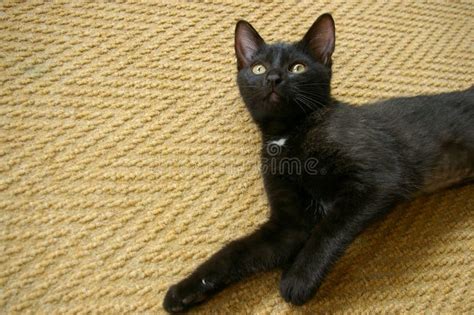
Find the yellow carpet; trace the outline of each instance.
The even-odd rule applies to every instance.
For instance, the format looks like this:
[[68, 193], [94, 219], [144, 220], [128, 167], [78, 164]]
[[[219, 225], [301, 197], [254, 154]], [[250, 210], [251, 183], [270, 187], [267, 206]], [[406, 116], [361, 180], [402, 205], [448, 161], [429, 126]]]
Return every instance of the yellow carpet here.
[[[141, 3], [103, 4], [69, 1], [64, 3], [12, 2], [0, 3], [0, 133], [0, 313], [164, 313], [161, 304], [166, 288], [183, 277], [225, 243], [252, 230], [266, 218], [267, 207], [258, 168], [259, 136], [239, 97], [235, 84], [236, 67], [233, 46], [233, 33], [236, 20], [243, 17], [252, 23], [266, 40], [298, 40], [320, 13], [333, 12], [337, 29], [334, 84], [335, 97], [358, 104], [380, 98], [464, 89], [474, 84], [474, 5], [471, 0], [464, 3], [422, 4], [414, 1], [405, 3], [331, 2], [243, 4], [238, 1]], [[351, 246], [312, 301], [302, 308], [291, 307], [282, 301], [278, 293], [279, 272], [267, 272], [235, 285], [194, 311], [201, 313], [253, 314], [322, 313], [473, 313], [474, 186], [467, 186], [420, 198], [397, 208], [386, 220], [371, 227]]]

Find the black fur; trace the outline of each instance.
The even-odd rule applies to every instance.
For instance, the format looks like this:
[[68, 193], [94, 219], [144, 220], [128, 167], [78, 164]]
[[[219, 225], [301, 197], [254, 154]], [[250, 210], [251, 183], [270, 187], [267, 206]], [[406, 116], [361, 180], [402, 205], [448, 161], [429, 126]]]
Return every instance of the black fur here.
[[[277, 267], [283, 268], [280, 291], [285, 300], [296, 305], [302, 305], [314, 295], [330, 268], [353, 240], [371, 221], [383, 215], [401, 201], [411, 198], [417, 194], [464, 181], [472, 181], [474, 172], [474, 89], [436, 95], [398, 98], [357, 107], [333, 100], [330, 95], [331, 59], [335, 41], [333, 19], [326, 13], [316, 21], [299, 43], [267, 45], [248, 22], [240, 21], [236, 29], [236, 51], [238, 62], [238, 83], [243, 100], [262, 134], [262, 173], [271, 211], [268, 222], [248, 236], [232, 242], [215, 254], [185, 279], [170, 288], [162, 305], [168, 312], [180, 312], [200, 303], [227, 286], [253, 273]], [[306, 72], [297, 74], [287, 71], [296, 62], [306, 65]], [[257, 62], [266, 66], [267, 72], [258, 76], [251, 69]], [[285, 139], [284, 145], [272, 147], [279, 139]]]

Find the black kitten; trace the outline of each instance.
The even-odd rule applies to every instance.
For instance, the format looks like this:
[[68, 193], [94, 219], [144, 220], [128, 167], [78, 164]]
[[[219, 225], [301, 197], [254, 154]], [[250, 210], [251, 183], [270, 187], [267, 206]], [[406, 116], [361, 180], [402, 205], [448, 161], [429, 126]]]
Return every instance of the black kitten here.
[[327, 13], [318, 18], [301, 41], [294, 44], [281, 44], [267, 45], [252, 26], [243, 20], [236, 23], [235, 46], [238, 63], [238, 83], [243, 100], [262, 134], [262, 172], [271, 210], [269, 220], [253, 233], [227, 245], [199, 267], [185, 279], [170, 288], [162, 305], [169, 312], [183, 311], [207, 299], [230, 284], [256, 272], [278, 267], [284, 268], [279, 291], [285, 300], [297, 305], [305, 303], [314, 295], [330, 268], [359, 233], [374, 219], [384, 214], [396, 204], [419, 193], [474, 179], [474, 89], [430, 96], [398, 98], [362, 107], [349, 106], [334, 100], [330, 97], [331, 58], [335, 45], [335, 29], [332, 17]]

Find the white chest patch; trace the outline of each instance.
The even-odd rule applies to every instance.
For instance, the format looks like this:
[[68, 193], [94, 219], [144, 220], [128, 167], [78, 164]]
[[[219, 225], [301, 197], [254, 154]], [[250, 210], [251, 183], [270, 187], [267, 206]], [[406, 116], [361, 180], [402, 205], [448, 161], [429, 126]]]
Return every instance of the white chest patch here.
[[287, 139], [288, 138], [282, 138], [278, 140], [269, 141], [268, 144], [269, 145], [275, 145], [282, 146], [286, 143]]

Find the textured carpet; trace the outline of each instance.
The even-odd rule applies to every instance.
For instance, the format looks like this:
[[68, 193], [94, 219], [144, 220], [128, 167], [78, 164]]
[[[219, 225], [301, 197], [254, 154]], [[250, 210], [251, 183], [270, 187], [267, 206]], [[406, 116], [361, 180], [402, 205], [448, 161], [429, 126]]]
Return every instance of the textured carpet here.
[[[337, 27], [337, 44], [334, 59], [334, 95], [357, 104], [381, 98], [464, 89], [474, 84], [474, 4], [470, 1], [446, 4], [342, 2], [242, 4], [236, 1], [98, 4], [77, 2], [17, 3], [7, 1], [0, 4], [0, 129], [0, 313], [123, 313], [162, 313], [161, 303], [167, 286], [181, 279], [226, 242], [250, 232], [266, 219], [267, 207], [258, 168], [259, 136], [239, 97], [235, 84], [236, 70], [232, 36], [237, 18], [249, 19], [266, 40], [298, 40], [321, 12], [333, 12]], [[447, 313], [473, 313], [474, 186], [466, 186], [423, 197], [399, 206], [385, 221], [376, 224], [357, 239], [331, 273], [315, 298], [303, 308], [290, 307], [278, 295], [279, 272], [259, 274], [230, 288], [194, 311], [201, 313]]]

